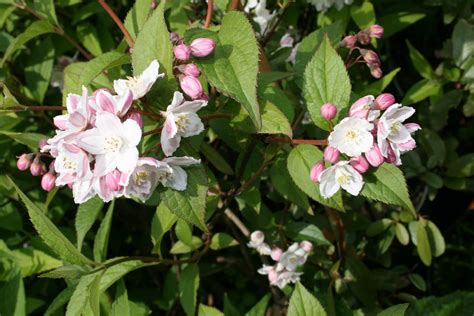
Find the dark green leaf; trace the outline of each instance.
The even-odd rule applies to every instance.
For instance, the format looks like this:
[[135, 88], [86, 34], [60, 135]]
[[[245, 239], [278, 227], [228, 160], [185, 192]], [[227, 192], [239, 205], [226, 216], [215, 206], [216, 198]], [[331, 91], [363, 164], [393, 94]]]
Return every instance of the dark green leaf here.
[[94, 261], [101, 262], [105, 260], [107, 256], [107, 250], [109, 241], [109, 237], [111, 228], [113, 214], [115, 201], [114, 199], [110, 204], [108, 208], [107, 212], [98, 230], [94, 242], [93, 251], [94, 257]]
[[199, 269], [197, 264], [191, 264], [183, 269], [179, 282], [179, 293], [181, 305], [188, 316], [195, 314], [195, 310], [197, 302], [197, 291], [199, 287]]
[[95, 197], [82, 204], [78, 207], [75, 219], [75, 225], [77, 237], [77, 247], [80, 251], [82, 248], [82, 244], [85, 236], [92, 226], [97, 218], [104, 204], [102, 200], [98, 197]]

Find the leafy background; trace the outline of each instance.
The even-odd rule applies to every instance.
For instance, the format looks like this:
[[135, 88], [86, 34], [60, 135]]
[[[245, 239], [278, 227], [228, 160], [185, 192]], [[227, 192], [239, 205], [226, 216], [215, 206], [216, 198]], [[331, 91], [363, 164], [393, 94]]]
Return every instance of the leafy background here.
[[[152, 12], [148, 0], [108, 2], [125, 24], [136, 44], [131, 55], [121, 32], [96, 1], [66, 0], [17, 2], [2, 0], [0, 4], [1, 101], [0, 133], [0, 315], [44, 314], [49, 315], [111, 314], [116, 315], [166, 314], [233, 315], [263, 315], [267, 308], [275, 314], [306, 315], [375, 315], [472, 315], [474, 303], [473, 284], [473, 209], [474, 165], [473, 140], [474, 126], [473, 69], [474, 29], [471, 0], [379, 1], [354, 1], [353, 5], [320, 13], [304, 1], [279, 1], [281, 21], [261, 42], [268, 63], [262, 67], [253, 30], [259, 26], [249, 22], [241, 12], [226, 13], [228, 1], [217, 1], [213, 22], [221, 28], [191, 28], [204, 19], [207, 7], [204, 2], [174, 1], [163, 2]], [[181, 153], [203, 157], [203, 167], [190, 170], [189, 189], [183, 193], [160, 190], [145, 204], [121, 199], [107, 206], [95, 199], [79, 207], [73, 204], [69, 190], [61, 189], [46, 193], [39, 188], [39, 179], [15, 169], [15, 156], [37, 149], [38, 140], [52, 134], [51, 119], [57, 111], [24, 111], [24, 106], [60, 106], [67, 92], [78, 92], [81, 86], [110, 87], [112, 80], [132, 73], [139, 74], [153, 58], [158, 58], [168, 76], [153, 89], [146, 105], [156, 112], [166, 107], [177, 85], [171, 74], [173, 60], [167, 30], [178, 32], [187, 42], [201, 36], [213, 37], [218, 43], [215, 54], [197, 61], [207, 81], [217, 89], [203, 115], [209, 131], [186, 142]], [[340, 112], [359, 96], [380, 93], [384, 90], [393, 93], [403, 104], [416, 107], [416, 120], [424, 129], [415, 136], [419, 147], [404, 157], [402, 172], [387, 164], [369, 176], [361, 198], [351, 198], [341, 195], [323, 201], [316, 186], [307, 177], [310, 167], [323, 155], [316, 146], [267, 143], [268, 135], [279, 134], [303, 138], [323, 138], [327, 128], [318, 116], [318, 104], [337, 99]], [[224, 215], [228, 208], [251, 230], [262, 229], [269, 240], [280, 246], [306, 238], [315, 244], [315, 250], [304, 270], [302, 283], [282, 291], [269, 287], [266, 278], [255, 273], [262, 260], [246, 248], [246, 236]], [[350, 83], [334, 48], [344, 34], [354, 33], [376, 22], [385, 28], [384, 38], [372, 44], [381, 57], [384, 77], [379, 80], [372, 79], [364, 65], [356, 65], [349, 70]], [[279, 49], [278, 40], [291, 25], [301, 41], [294, 66], [285, 61], [291, 49]], [[307, 109], [316, 125], [295, 125]], [[334, 90], [320, 95], [321, 82], [335, 82]], [[143, 151], [151, 148], [158, 139], [148, 136], [142, 143]], [[151, 118], [144, 123], [147, 131], [160, 125]], [[327, 63], [334, 63], [340, 72], [323, 71]], [[278, 8], [276, 1], [268, 1], [268, 7]]]

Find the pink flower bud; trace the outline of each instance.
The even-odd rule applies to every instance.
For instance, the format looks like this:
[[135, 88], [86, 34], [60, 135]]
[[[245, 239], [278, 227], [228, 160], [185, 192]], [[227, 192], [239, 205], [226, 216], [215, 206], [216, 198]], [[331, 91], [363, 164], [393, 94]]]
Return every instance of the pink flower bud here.
[[350, 109], [349, 112], [349, 116], [353, 117], [357, 117], [365, 119], [367, 119], [368, 114], [371, 106], [374, 100], [374, 98], [372, 95], [368, 95], [361, 98], [360, 98], [352, 104]]
[[42, 139], [38, 142], [38, 146], [40, 150], [42, 150], [44, 146], [48, 145], [47, 140], [48, 139]]
[[157, 5], [157, 4], [156, 0], [152, 0], [150, 4], [150, 9], [152, 10], [156, 9]]
[[379, 66], [375, 66], [369, 65], [370, 72], [373, 77], [377, 79], [379, 79], [383, 74], [382, 70]]
[[185, 93], [191, 97], [192, 99], [196, 99], [200, 97], [203, 92], [203, 89], [201, 84], [199, 80], [196, 78], [192, 76], [183, 76], [180, 81], [180, 86], [184, 93]]
[[369, 36], [373, 38], [378, 38], [378, 39], [382, 37], [384, 33], [384, 29], [382, 26], [375, 24], [368, 28]]
[[44, 190], [48, 192], [52, 190], [55, 186], [56, 175], [53, 173], [47, 172], [49, 173], [44, 174], [41, 180], [41, 186], [43, 189]]
[[199, 38], [194, 40], [193, 40], [190, 45], [191, 53], [193, 56], [198, 57], [203, 57], [207, 56], [212, 53], [215, 47], [215, 43], [212, 39], [208, 38]]
[[141, 128], [143, 128], [143, 119], [141, 113], [135, 110], [130, 110], [132, 111], [129, 111], [126, 117], [126, 119], [130, 119], [135, 121], [140, 127]]
[[175, 46], [173, 50], [175, 58], [179, 60], [186, 61], [190, 58], [191, 51], [190, 49], [187, 45], [183, 44], [178, 44], [180, 45]]
[[374, 143], [372, 148], [367, 152], [366, 151], [365, 156], [367, 160], [373, 167], [377, 167], [381, 165], [383, 163], [384, 159], [384, 157], [383, 157], [379, 147], [376, 143]]
[[285, 33], [280, 40], [280, 46], [283, 47], [292, 47], [294, 43], [294, 39], [289, 33]]
[[387, 157], [385, 159], [386, 162], [394, 164], [397, 162], [397, 157], [391, 146], [389, 145], [387, 149]]
[[268, 272], [268, 279], [271, 285], [275, 284], [278, 280], [278, 273], [273, 269], [269, 271]]
[[170, 41], [173, 42], [171, 43], [175, 45], [179, 43], [180, 43], [181, 40], [179, 36], [176, 32], [171, 32], [170, 35]]
[[311, 252], [313, 248], [313, 244], [310, 242], [305, 240], [300, 243], [300, 248], [301, 248], [307, 253]]
[[201, 94], [201, 95], [197, 97], [197, 99], [207, 101], [209, 100], [209, 97], [204, 93]]
[[337, 109], [335, 105], [330, 103], [325, 103], [327, 104], [323, 104], [320, 109], [321, 115], [322, 115], [324, 119], [329, 121], [333, 119], [336, 115], [337, 111]]
[[251, 241], [255, 243], [256, 244], [260, 244], [264, 242], [264, 233], [261, 231], [258, 230], [253, 232], [252, 233], [250, 236]]
[[120, 183], [121, 172], [116, 169], [111, 172], [105, 175], [105, 183], [107, 187], [108, 188], [113, 191], [118, 191], [120, 188], [119, 181]]
[[340, 155], [340, 153], [336, 148], [329, 146], [328, 145], [324, 151], [324, 159], [332, 164], [336, 163], [339, 159]]
[[66, 130], [68, 121], [66, 117], [67, 116], [60, 115], [53, 117], [53, 122], [56, 127], [61, 130]]
[[278, 262], [279, 261], [281, 257], [283, 252], [281, 248], [275, 247], [277, 248], [273, 248], [271, 253], [271, 257], [273, 260]]
[[54, 160], [50, 162], [48, 169], [48, 172], [53, 173], [55, 172], [55, 168], [54, 166], [55, 162], [55, 158]]
[[200, 73], [199, 69], [198, 68], [195, 64], [188, 64], [183, 67], [183, 72], [186, 76], [199, 77]]
[[363, 45], [365, 45], [369, 44], [371, 39], [370, 34], [368, 30], [362, 30], [364, 31], [360, 31], [357, 35], [357, 38], [359, 42]]
[[366, 159], [362, 156], [358, 156], [360, 157], [354, 157], [350, 159], [350, 163], [353, 168], [355, 169], [361, 174], [365, 173], [368, 169], [369, 168], [369, 164]]
[[134, 47], [129, 47], [128, 49], [128, 53], [131, 54], [132, 54], [134, 49], [132, 48]]
[[357, 36], [353, 35], [349, 35], [344, 37], [340, 44], [341, 47], [350, 48], [354, 48], [357, 42], [358, 41]]
[[378, 109], [383, 110], [387, 109], [387, 108], [395, 103], [395, 98], [392, 94], [388, 93], [383, 93], [376, 98], [375, 101], [376, 104]]
[[319, 161], [312, 167], [310, 173], [310, 177], [311, 181], [315, 182], [319, 182], [319, 177], [322, 172], [325, 168], [324, 162], [323, 161]]
[[373, 50], [365, 49], [360, 49], [360, 52], [364, 60], [368, 65], [379, 66], [380, 66], [380, 60], [378, 56]]
[[17, 168], [22, 171], [24, 171], [31, 167], [32, 160], [33, 158], [32, 154], [22, 154], [22, 155], [18, 157], [17, 164]]
[[33, 161], [30, 167], [30, 171], [33, 176], [38, 176], [42, 175], [46, 173], [46, 167], [42, 161], [40, 160], [39, 156], [36, 156]]

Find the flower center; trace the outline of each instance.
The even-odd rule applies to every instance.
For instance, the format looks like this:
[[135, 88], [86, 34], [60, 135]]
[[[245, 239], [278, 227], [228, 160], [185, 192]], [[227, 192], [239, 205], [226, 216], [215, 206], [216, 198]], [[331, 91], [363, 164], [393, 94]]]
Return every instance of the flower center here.
[[340, 186], [347, 184], [350, 180], [350, 176], [346, 173], [343, 173], [339, 175], [336, 179], [336, 180]]
[[123, 145], [123, 141], [121, 137], [115, 136], [108, 136], [106, 137], [105, 138], [105, 147], [104, 149], [109, 152], [115, 152], [113, 153], [119, 152]]
[[145, 183], [148, 177], [148, 173], [146, 171], [142, 170], [140, 171], [138, 171], [135, 176], [135, 183], [139, 186], [140, 186], [144, 183]]
[[77, 168], [77, 163], [72, 159], [68, 156], [64, 156], [63, 159], [63, 165], [65, 169], [72, 170], [76, 170]]
[[393, 123], [390, 127], [390, 134], [393, 135], [399, 132], [402, 126], [403, 125], [399, 122], [395, 122], [397, 123]]
[[189, 123], [189, 119], [188, 119], [186, 114], [179, 114], [176, 118], [175, 122], [180, 132], [184, 132], [186, 129]]
[[130, 90], [134, 90], [134, 89], [138, 84], [139, 78], [137, 77], [127, 77], [128, 80], [127, 80], [125, 84]]
[[348, 129], [350, 130], [346, 131], [345, 135], [346, 139], [351, 140], [349, 141], [354, 141], [357, 137], [358, 136], [356, 131], [352, 130], [354, 129]]

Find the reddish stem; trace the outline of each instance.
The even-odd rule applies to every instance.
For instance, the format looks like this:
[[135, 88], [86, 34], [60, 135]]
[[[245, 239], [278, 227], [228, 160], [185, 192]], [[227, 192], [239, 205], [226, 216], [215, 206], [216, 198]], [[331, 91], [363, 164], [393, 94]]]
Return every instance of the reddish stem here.
[[154, 129], [143, 133], [143, 137], [144, 136], [155, 134], [161, 131], [163, 127], [158, 127], [160, 128], [156, 128]]
[[204, 27], [205, 29], [209, 28], [209, 27], [211, 23], [213, 12], [213, 0], [208, 0], [208, 2], [207, 13], [205, 22]]
[[114, 21], [120, 29], [124, 35], [129, 47], [133, 48], [134, 46], [134, 42], [130, 34], [122, 22], [115, 13], [108, 5], [105, 1], [106, 0], [98, 0], [99, 3]]
[[328, 141], [327, 140], [309, 139], [299, 139], [279, 138], [274, 138], [270, 137], [266, 139], [267, 144], [268, 143], [283, 143], [298, 144], [302, 144], [321, 145], [327, 145]]

